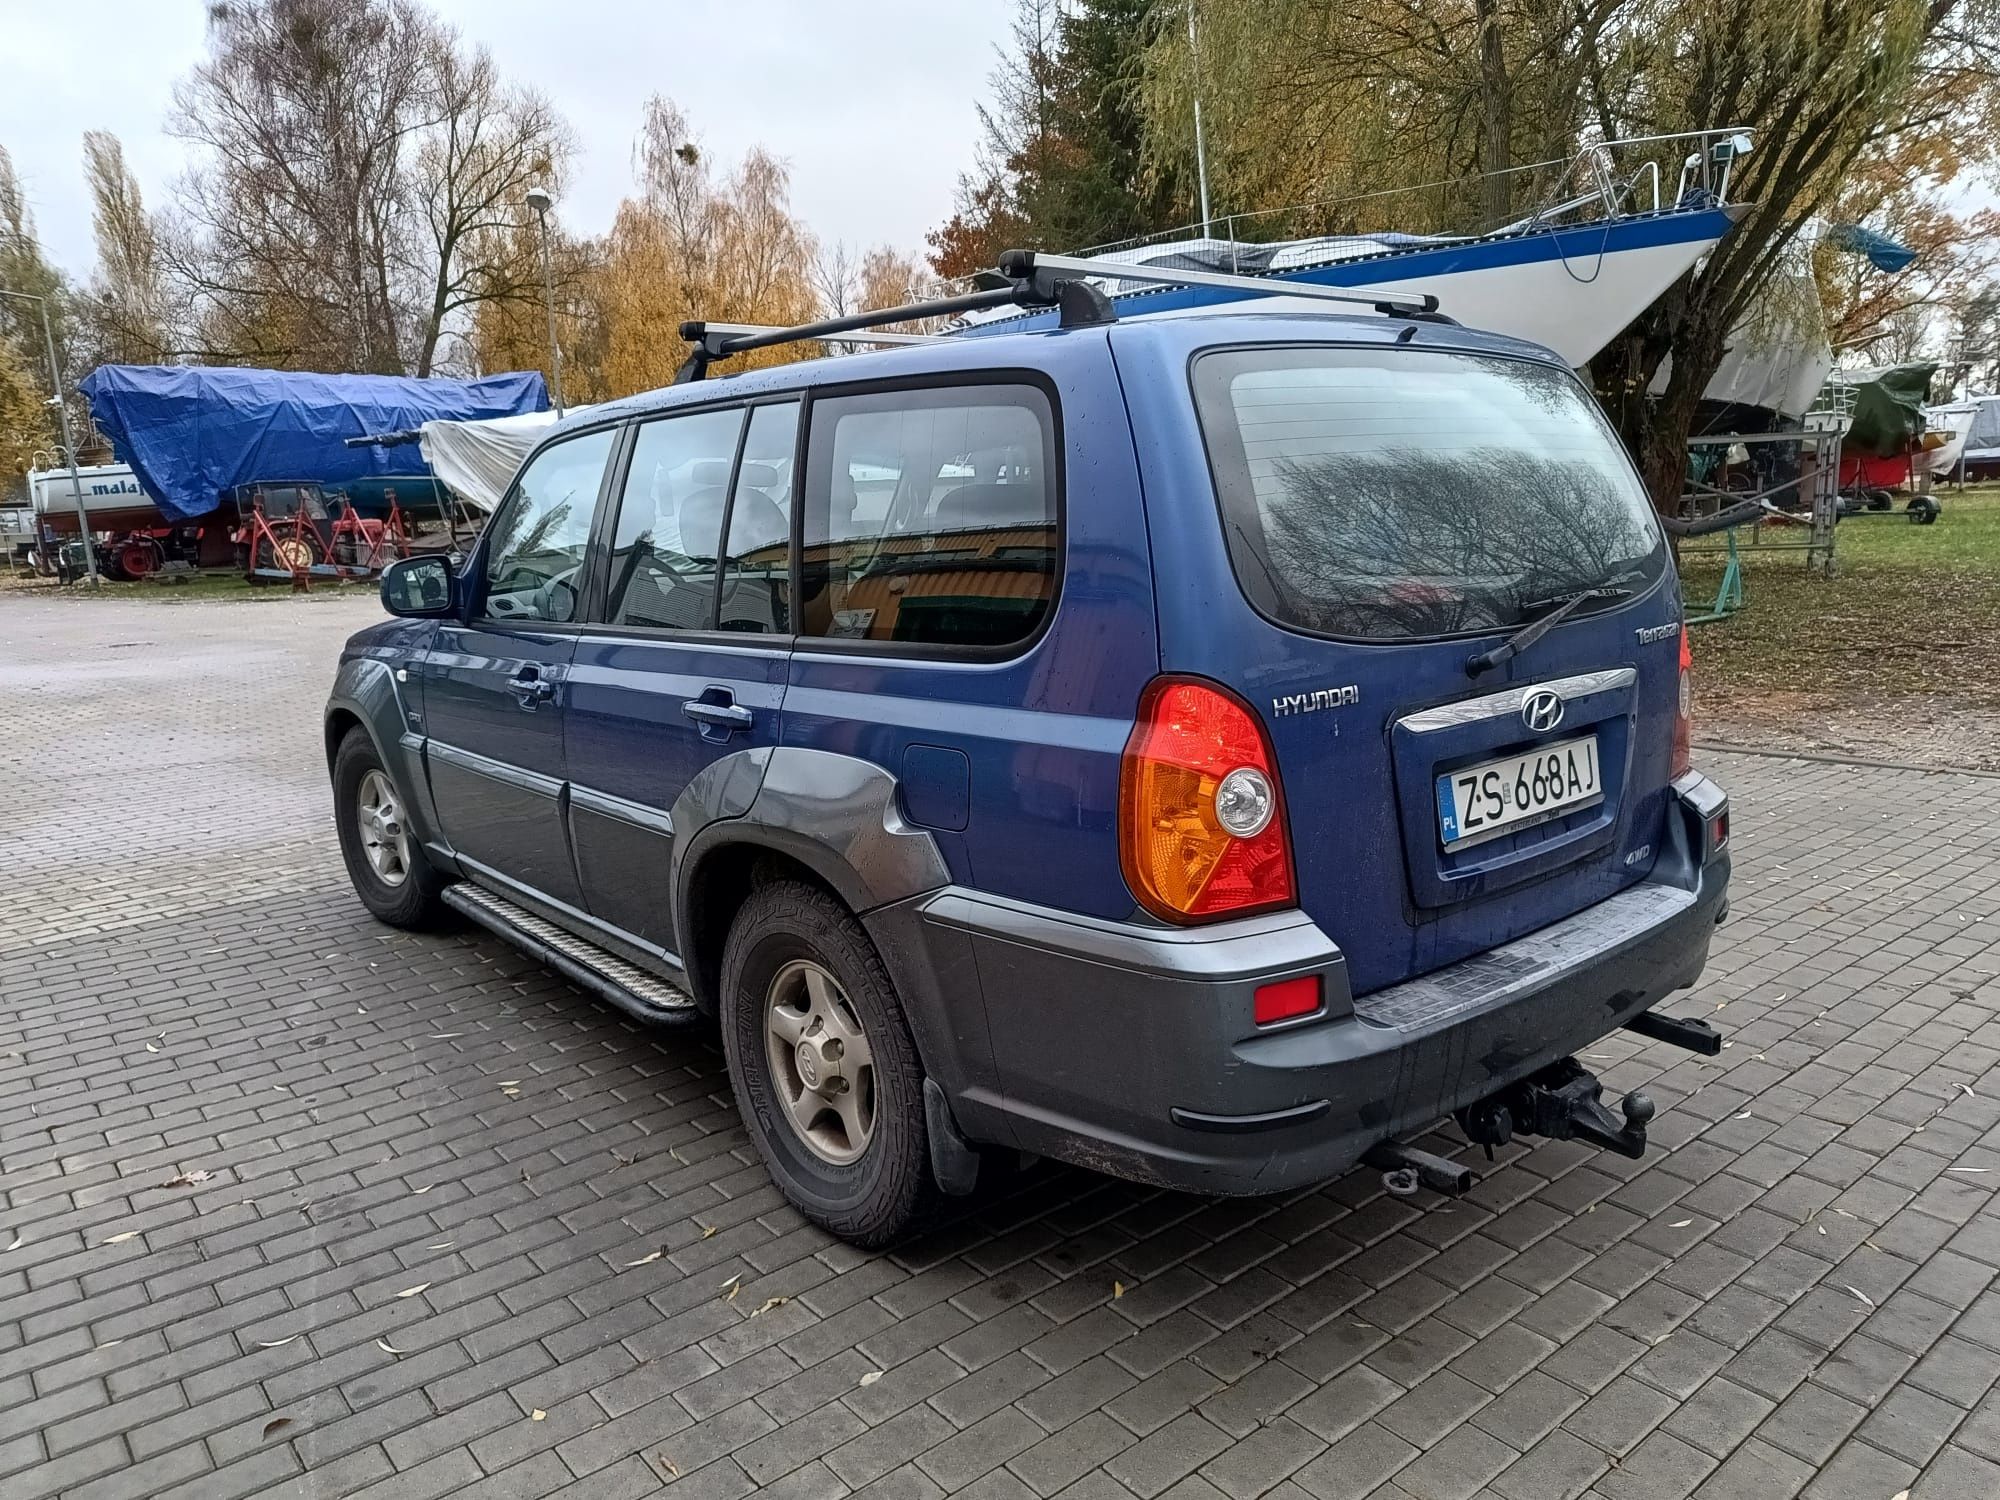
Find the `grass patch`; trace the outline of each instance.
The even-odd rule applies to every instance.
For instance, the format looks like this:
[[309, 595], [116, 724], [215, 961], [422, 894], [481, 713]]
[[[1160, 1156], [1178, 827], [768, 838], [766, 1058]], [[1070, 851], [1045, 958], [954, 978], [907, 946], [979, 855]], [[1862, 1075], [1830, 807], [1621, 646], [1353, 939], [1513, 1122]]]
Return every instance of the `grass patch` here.
[[[265, 601], [301, 598], [284, 582], [251, 586], [243, 575], [232, 570], [210, 570], [176, 583], [160, 577], [136, 583], [100, 580], [94, 592], [88, 583], [65, 585], [29, 574], [0, 575], [0, 591], [82, 599], [97, 596], [106, 599], [168, 603]], [[378, 580], [368, 579], [343, 583], [332, 579], [315, 579], [308, 597], [318, 599], [377, 593]]]
[[[1942, 515], [1931, 527], [1910, 525], [1901, 514], [1843, 520], [1836, 536], [1836, 577], [1809, 576], [1800, 551], [1759, 555], [1746, 539], [1741, 545], [1746, 607], [1730, 620], [1697, 627], [1693, 637], [1703, 732], [1746, 742], [1768, 740], [1793, 748], [1813, 746], [1924, 764], [2000, 766], [2000, 485], [1942, 493]], [[1691, 614], [1707, 609], [1721, 580], [1722, 559], [1701, 554], [1683, 559], [1683, 585]], [[1802, 539], [1802, 531], [1766, 529], [1765, 541]]]

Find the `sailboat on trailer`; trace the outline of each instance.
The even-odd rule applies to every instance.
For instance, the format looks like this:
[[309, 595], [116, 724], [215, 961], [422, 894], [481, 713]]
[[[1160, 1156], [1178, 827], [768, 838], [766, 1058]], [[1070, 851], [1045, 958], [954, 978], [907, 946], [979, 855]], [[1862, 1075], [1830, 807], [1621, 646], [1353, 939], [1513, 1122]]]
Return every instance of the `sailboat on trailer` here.
[[[1367, 289], [1401, 301], [1433, 296], [1443, 313], [1468, 326], [1523, 338], [1556, 350], [1573, 366], [1582, 366], [1706, 254], [1748, 209], [1727, 200], [1730, 167], [1751, 146], [1747, 131], [1731, 130], [1588, 144], [1575, 158], [1519, 172], [1553, 169], [1547, 180], [1581, 189], [1485, 233], [1334, 232], [1265, 240], [1243, 238], [1263, 225], [1349, 218], [1354, 204], [1322, 204], [1220, 221], [1169, 233], [1141, 243], [1091, 250], [1090, 257], [1143, 269], [1220, 273], [1270, 280], [1269, 295], [1224, 288], [1098, 278], [1122, 319], [1190, 312], [1317, 312], [1324, 304], [1283, 293], [1285, 284]], [[971, 336], [1054, 327], [1056, 314], [1041, 310], [972, 315], [958, 332]], [[1671, 199], [1662, 199], [1660, 159], [1690, 146]]]

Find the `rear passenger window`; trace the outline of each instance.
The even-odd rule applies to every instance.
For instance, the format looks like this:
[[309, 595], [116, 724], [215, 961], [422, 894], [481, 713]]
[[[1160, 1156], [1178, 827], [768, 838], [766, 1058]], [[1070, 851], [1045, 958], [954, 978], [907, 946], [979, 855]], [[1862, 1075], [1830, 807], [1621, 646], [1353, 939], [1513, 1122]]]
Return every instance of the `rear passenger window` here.
[[1057, 573], [1057, 494], [1053, 416], [1046, 396], [1032, 385], [992, 385], [881, 392], [816, 400], [812, 410], [805, 506], [800, 632], [811, 636], [941, 647], [999, 648], [1017, 643], [1036, 633], [1053, 603]]
[[716, 574], [729, 480], [745, 415], [739, 407], [658, 419], [639, 425], [619, 507], [610, 572], [607, 621], [613, 624], [692, 630], [712, 629], [716, 599]]
[[798, 418], [798, 404], [789, 402], [753, 408], [730, 503], [727, 544], [723, 548], [717, 622], [721, 630], [749, 633], [788, 633], [791, 493]]

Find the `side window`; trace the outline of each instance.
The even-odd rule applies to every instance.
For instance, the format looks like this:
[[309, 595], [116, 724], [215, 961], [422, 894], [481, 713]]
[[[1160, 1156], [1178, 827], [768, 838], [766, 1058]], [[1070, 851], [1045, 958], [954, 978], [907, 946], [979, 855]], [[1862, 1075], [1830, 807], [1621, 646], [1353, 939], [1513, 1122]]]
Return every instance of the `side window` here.
[[1032, 385], [995, 385], [906, 390], [831, 398], [813, 403], [805, 503], [800, 632], [805, 635], [947, 647], [1005, 647], [1038, 630], [1055, 596], [1058, 551], [1054, 421], [1047, 398]]
[[728, 537], [722, 561], [718, 619], [719, 629], [749, 633], [783, 633], [790, 630], [789, 575], [791, 495], [798, 417], [796, 402], [753, 407], [729, 510]]
[[564, 441], [539, 453], [520, 474], [515, 491], [494, 522], [486, 553], [483, 612], [487, 619], [566, 622], [576, 617], [585, 549], [603, 473], [616, 438], [615, 430], [602, 430]]
[[745, 416], [739, 407], [656, 419], [639, 426], [620, 502], [613, 543], [606, 617], [607, 623], [694, 630], [711, 629], [717, 565], [729, 478]]

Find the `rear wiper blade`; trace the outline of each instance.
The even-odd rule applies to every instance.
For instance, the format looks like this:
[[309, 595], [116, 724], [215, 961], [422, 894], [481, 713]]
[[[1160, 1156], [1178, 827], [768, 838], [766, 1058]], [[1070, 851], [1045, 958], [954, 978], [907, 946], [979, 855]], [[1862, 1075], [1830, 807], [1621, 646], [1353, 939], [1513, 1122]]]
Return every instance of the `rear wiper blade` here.
[[1503, 665], [1536, 643], [1546, 634], [1590, 600], [1629, 597], [1634, 591], [1628, 587], [1598, 586], [1546, 599], [1530, 601], [1523, 605], [1524, 611], [1554, 606], [1549, 612], [1539, 616], [1498, 645], [1473, 655], [1465, 662], [1468, 676], [1475, 677], [1490, 669]]

